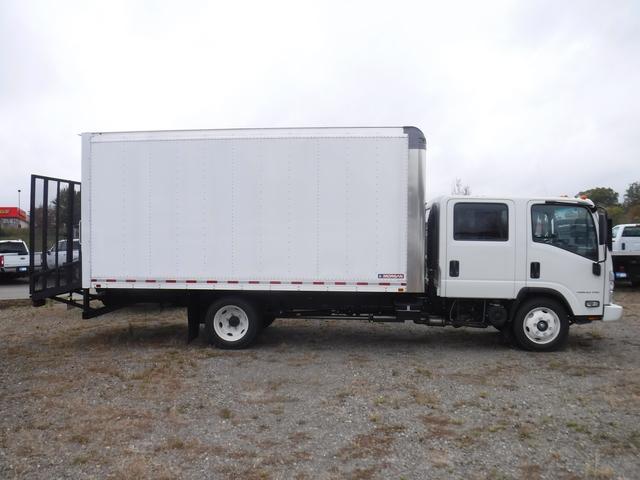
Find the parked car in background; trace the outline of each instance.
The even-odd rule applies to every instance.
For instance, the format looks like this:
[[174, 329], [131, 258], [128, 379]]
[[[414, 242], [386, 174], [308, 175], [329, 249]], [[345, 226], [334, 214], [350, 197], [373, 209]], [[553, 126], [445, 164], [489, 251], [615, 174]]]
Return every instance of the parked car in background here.
[[29, 275], [29, 251], [26, 243], [21, 240], [0, 240], [0, 278], [15, 278]]
[[[62, 265], [67, 263], [67, 240], [61, 240], [57, 242], [57, 265]], [[56, 267], [56, 244], [53, 244], [46, 253], [46, 266], [51, 269]], [[80, 255], [80, 243], [79, 239], [74, 239], [72, 246], [72, 261], [78, 260]]]
[[615, 275], [616, 280], [630, 282], [634, 284], [640, 283], [640, 224], [622, 224], [614, 227], [612, 231], [613, 242], [612, 245], [612, 256]]

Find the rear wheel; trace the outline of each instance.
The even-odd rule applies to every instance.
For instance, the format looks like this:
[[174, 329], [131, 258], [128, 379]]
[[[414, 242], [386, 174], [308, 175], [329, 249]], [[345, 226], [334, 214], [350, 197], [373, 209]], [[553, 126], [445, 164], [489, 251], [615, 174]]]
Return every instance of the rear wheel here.
[[519, 308], [512, 325], [514, 337], [521, 348], [534, 351], [552, 351], [561, 348], [567, 341], [569, 329], [569, 319], [565, 308], [561, 303], [553, 299], [541, 297], [524, 302]]
[[240, 298], [223, 298], [213, 303], [207, 311], [205, 318], [206, 329], [209, 342], [221, 348], [232, 349], [238, 349], [247, 347], [253, 342], [262, 325], [262, 319], [252, 304]]

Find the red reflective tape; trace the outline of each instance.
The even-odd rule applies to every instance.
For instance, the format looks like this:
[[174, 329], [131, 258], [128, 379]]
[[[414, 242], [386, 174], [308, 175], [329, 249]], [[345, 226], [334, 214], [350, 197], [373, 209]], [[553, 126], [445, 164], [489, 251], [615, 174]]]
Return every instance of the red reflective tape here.
[[406, 283], [401, 283], [402, 286], [406, 286]]
[[227, 283], [230, 284], [235, 284], [240, 283], [236, 280], [228, 280]]
[[294, 285], [300, 285], [304, 283], [301, 281], [291, 281], [293, 282], [289, 282]]
[[91, 279], [91, 282], [95, 282], [99, 280], [96, 279]]
[[186, 283], [190, 283], [194, 284], [192, 283], [197, 283], [197, 281], [195, 280], [186, 280]]
[[316, 285], [324, 285], [325, 282], [321, 281], [314, 281], [313, 284]]
[[358, 282], [355, 284], [360, 285], [368, 285], [368, 282]]
[[251, 280], [247, 282], [250, 284], [257, 284], [261, 283], [259, 281]]
[[390, 283], [388, 282], [379, 282], [379, 285], [382, 286], [390, 286]]
[[169, 280], [165, 280], [165, 283], [176, 283], [176, 280], [171, 279]]
[[281, 281], [272, 280], [271, 282], [270, 280], [270, 284], [281, 284]]
[[156, 280], [154, 279], [148, 279], [144, 281], [147, 283], [156, 283]]
[[205, 283], [212, 284], [219, 283], [216, 281], [218, 280], [207, 280], [207, 282]]
[[335, 285], [346, 285], [346, 282], [342, 281], [337, 281], [333, 283], [335, 283]]
[[106, 279], [106, 282], [116, 282], [116, 279]]
[[125, 282], [130, 283], [134, 283], [137, 281], [134, 279], [126, 279]]
[[102, 286], [100, 284], [96, 284], [96, 288], [100, 288]]

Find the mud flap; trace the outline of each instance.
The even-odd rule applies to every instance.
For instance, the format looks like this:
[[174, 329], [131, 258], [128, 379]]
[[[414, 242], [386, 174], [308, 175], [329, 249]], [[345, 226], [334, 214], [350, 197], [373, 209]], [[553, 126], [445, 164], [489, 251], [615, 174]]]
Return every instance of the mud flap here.
[[190, 296], [188, 303], [187, 309], [188, 325], [188, 332], [187, 343], [191, 343], [193, 340], [199, 336], [200, 327], [201, 319], [201, 304], [195, 296]]

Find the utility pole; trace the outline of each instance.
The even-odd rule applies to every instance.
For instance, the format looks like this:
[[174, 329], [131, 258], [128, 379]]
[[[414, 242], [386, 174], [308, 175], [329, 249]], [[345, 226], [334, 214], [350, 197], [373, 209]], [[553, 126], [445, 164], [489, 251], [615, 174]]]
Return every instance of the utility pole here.
[[22, 190], [18, 189], [18, 208], [20, 211], [20, 197], [21, 191]]

